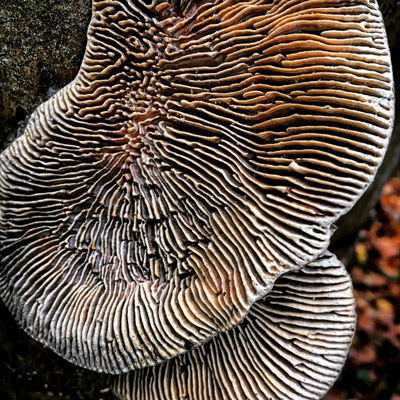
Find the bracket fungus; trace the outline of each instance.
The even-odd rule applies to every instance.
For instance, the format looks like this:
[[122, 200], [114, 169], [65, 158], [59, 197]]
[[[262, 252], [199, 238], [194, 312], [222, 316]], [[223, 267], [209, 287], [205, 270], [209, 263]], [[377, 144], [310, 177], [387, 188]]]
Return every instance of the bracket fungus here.
[[320, 399], [335, 381], [345, 360], [355, 330], [355, 301], [350, 278], [342, 264], [331, 253], [327, 253], [298, 272], [289, 273], [278, 278], [271, 292], [263, 299], [256, 302], [243, 322], [233, 329], [219, 335], [210, 342], [193, 351], [162, 364], [111, 378], [114, 391], [119, 398], [126, 400], [163, 400], [182, 399], [201, 400], [282, 399], [299, 400]]
[[190, 0], [186, 1], [94, 0], [86, 52], [78, 76], [34, 113], [23, 135], [0, 155], [0, 237], [1, 249], [0, 290], [2, 298], [24, 330], [71, 362], [93, 370], [117, 374], [162, 363], [203, 344], [240, 323], [245, 317], [256, 318], [263, 305], [251, 305], [270, 293], [277, 278], [310, 264], [326, 251], [332, 232], [332, 224], [356, 202], [373, 178], [386, 149], [393, 122], [393, 85], [389, 52], [381, 16], [375, 0]]

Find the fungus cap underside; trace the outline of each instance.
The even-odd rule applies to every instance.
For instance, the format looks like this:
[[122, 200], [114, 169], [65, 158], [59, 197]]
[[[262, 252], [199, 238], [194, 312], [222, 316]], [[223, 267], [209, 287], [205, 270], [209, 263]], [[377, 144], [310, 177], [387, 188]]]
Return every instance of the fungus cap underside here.
[[218, 336], [199, 348], [160, 365], [135, 371], [110, 378], [114, 393], [122, 400], [243, 400], [320, 400], [329, 389], [340, 373], [353, 337], [356, 320], [354, 295], [350, 277], [341, 263], [335, 256], [328, 252], [299, 272], [292, 272], [279, 277], [270, 293], [263, 299], [256, 302], [243, 322], [233, 329]]
[[0, 294], [20, 325], [32, 336], [75, 364], [113, 374], [154, 365], [183, 353], [236, 326], [245, 316], [253, 303], [267, 294], [278, 276], [314, 261], [328, 246], [333, 221], [350, 208], [372, 180], [386, 149], [393, 121], [393, 85], [389, 53], [382, 19], [375, 0], [188, 1], [174, 4], [125, 0], [94, 1], [86, 54], [77, 78], [35, 111], [24, 134], [0, 155], [0, 237], [1, 247]]

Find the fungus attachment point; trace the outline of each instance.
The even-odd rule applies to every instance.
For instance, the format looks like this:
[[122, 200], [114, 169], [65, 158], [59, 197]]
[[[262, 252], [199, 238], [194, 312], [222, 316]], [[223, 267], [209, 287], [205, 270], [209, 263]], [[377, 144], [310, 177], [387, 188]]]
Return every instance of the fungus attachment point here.
[[382, 19], [375, 1], [355, 0], [299, 0], [147, 2], [143, 1], [94, 1], [86, 53], [77, 78], [36, 110], [24, 134], [0, 155], [0, 232], [1, 254], [0, 283], [1, 296], [23, 329], [70, 361], [87, 368], [116, 374], [161, 363], [204, 343], [217, 334], [235, 327], [245, 317], [253, 303], [268, 294], [278, 276], [312, 262], [327, 249], [333, 222], [351, 206], [371, 182], [387, 146], [393, 118], [393, 86], [389, 54]]
[[277, 279], [273, 289], [265, 298], [256, 302], [243, 322], [232, 330], [221, 334], [200, 348], [158, 366], [111, 378], [114, 392], [121, 400], [222, 400], [226, 399], [237, 400], [318, 400], [325, 394], [340, 373], [353, 337], [356, 322], [355, 303], [351, 280], [344, 267], [332, 254], [327, 253], [300, 271], [288, 273]]

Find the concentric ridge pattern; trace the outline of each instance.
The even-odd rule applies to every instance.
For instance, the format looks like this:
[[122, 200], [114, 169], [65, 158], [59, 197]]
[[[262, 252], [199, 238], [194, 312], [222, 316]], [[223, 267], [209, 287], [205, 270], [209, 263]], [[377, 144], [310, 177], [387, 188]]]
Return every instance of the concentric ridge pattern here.
[[1, 245], [0, 294], [20, 325], [30, 334], [73, 363], [98, 371], [119, 373], [156, 364], [188, 351], [241, 322], [253, 302], [267, 294], [278, 276], [315, 260], [327, 248], [333, 222], [354, 203], [371, 181], [386, 149], [393, 118], [393, 86], [389, 54], [381, 16], [374, 0], [172, 1], [95, 0], [85, 56], [78, 77], [35, 111], [23, 136], [16, 140], [0, 157], [0, 239]]
[[245, 320], [232, 330], [221, 334], [200, 348], [160, 365], [112, 378], [113, 389], [119, 398], [125, 400], [244, 400], [319, 400], [335, 381], [341, 370], [351, 343], [355, 327], [355, 301], [350, 277], [335, 256], [328, 253], [299, 272], [292, 272], [279, 277], [271, 292], [263, 299], [254, 304]]

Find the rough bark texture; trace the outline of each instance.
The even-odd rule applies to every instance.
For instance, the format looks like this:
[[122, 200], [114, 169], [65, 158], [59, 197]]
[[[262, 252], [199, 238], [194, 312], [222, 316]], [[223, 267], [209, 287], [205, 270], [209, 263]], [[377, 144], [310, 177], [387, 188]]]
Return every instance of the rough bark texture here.
[[3, 1], [0, 8], [0, 139], [2, 146], [7, 136], [14, 136], [19, 127], [23, 129], [25, 121], [37, 106], [74, 78], [79, 68], [85, 47], [86, 39], [86, 31], [90, 18], [90, 0], [63, 1], [49, 0], [36, 1], [32, 0]]

